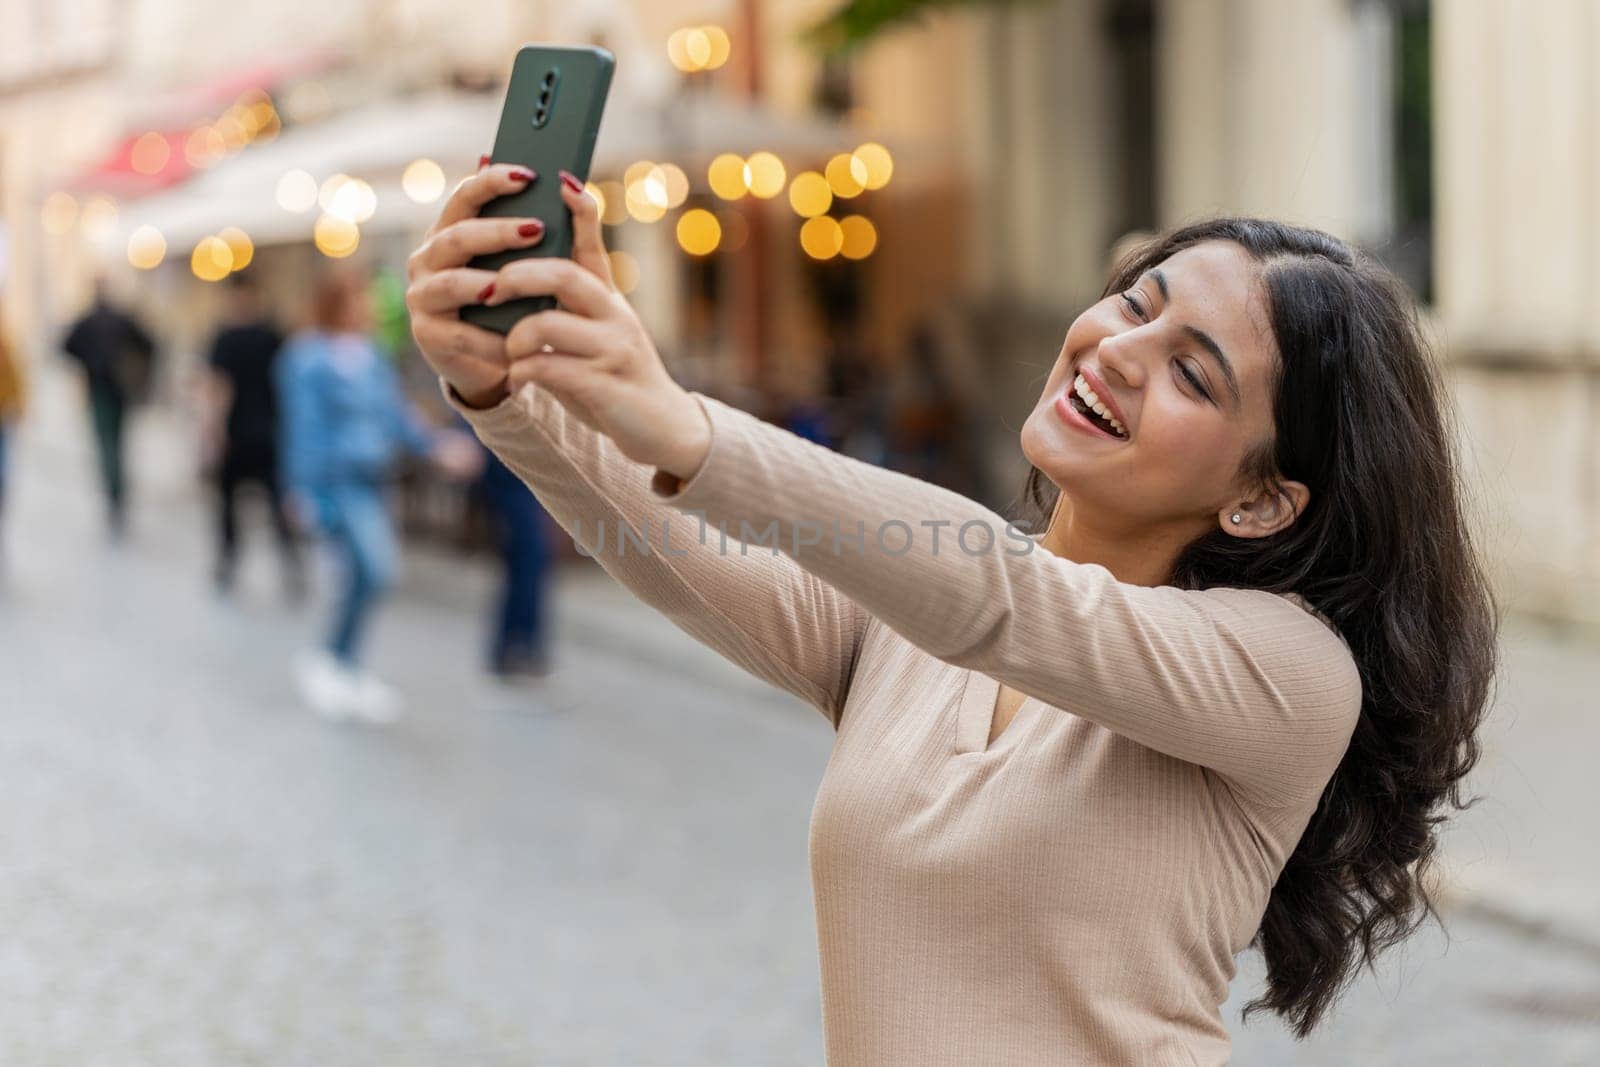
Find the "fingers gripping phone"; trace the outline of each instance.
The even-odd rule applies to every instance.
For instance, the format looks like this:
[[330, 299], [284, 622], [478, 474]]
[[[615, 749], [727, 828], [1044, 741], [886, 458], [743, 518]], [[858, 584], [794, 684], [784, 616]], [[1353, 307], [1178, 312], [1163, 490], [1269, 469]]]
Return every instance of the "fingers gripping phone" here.
[[[492, 271], [523, 257], [571, 257], [573, 235], [571, 215], [561, 199], [558, 171], [564, 169], [586, 182], [615, 62], [613, 54], [601, 48], [528, 45], [517, 51], [491, 156], [491, 163], [514, 163], [535, 170], [537, 177], [519, 192], [493, 199], [478, 213], [483, 217], [524, 217], [541, 219], [545, 225], [543, 240], [534, 245], [473, 257], [469, 266]], [[555, 297], [545, 295], [513, 299], [492, 307], [474, 304], [461, 307], [460, 318], [470, 323], [505, 335], [525, 315], [556, 306]]]

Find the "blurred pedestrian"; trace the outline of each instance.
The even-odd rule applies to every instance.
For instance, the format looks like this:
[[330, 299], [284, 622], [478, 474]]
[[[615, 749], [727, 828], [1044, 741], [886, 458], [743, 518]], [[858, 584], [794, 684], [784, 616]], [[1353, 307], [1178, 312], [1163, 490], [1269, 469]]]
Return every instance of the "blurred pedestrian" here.
[[4, 523], [8, 450], [8, 439], [13, 427], [21, 418], [25, 403], [25, 389], [18, 356], [12, 347], [3, 323], [0, 323], [0, 560], [4, 555]]
[[112, 535], [119, 538], [126, 530], [127, 488], [124, 458], [124, 432], [127, 408], [145, 399], [151, 379], [155, 346], [149, 334], [133, 316], [113, 305], [106, 276], [98, 275], [94, 282], [94, 296], [89, 310], [72, 326], [61, 347], [82, 366]]
[[286, 586], [292, 599], [301, 599], [305, 589], [304, 572], [295, 532], [286, 508], [279, 480], [279, 412], [273, 372], [284, 338], [263, 305], [256, 277], [248, 271], [229, 275], [227, 317], [212, 342], [209, 359], [207, 420], [210, 458], [218, 494], [218, 540], [214, 579], [219, 590], [230, 591], [234, 584], [238, 554], [238, 498], [241, 487], [254, 484], [265, 493], [284, 566]]
[[395, 526], [386, 496], [400, 454], [432, 457], [448, 468], [459, 469], [472, 442], [458, 434], [435, 433], [424, 425], [403, 392], [396, 372], [372, 338], [373, 305], [365, 273], [345, 265], [332, 269], [315, 284], [310, 325], [289, 338], [275, 368], [282, 422], [283, 473], [292, 511], [303, 526], [321, 534], [339, 557], [343, 583], [324, 647], [297, 662], [296, 679], [303, 697], [316, 712], [336, 719], [353, 717], [375, 722], [390, 722], [399, 714], [399, 694], [361, 666], [364, 641], [375, 609], [396, 581], [400, 560]]
[[510, 682], [543, 677], [551, 670], [547, 624], [548, 579], [552, 562], [552, 551], [543, 508], [524, 483], [485, 447], [480, 445], [484, 466], [478, 483], [492, 518], [498, 548], [503, 565], [503, 582], [495, 617], [489, 656], [490, 671], [500, 680]]

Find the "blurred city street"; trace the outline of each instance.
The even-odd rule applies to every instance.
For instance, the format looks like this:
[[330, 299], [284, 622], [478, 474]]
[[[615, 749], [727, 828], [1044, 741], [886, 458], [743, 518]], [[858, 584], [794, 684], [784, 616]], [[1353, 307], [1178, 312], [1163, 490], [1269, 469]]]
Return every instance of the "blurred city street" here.
[[[39, 414], [19, 449], [0, 622], [6, 729], [0, 733], [0, 778], [8, 786], [0, 839], [0, 1061], [9, 1067], [69, 1064], [819, 1064], [822, 1058], [815, 933], [806, 856], [807, 817], [832, 736], [820, 716], [727, 666], [588, 565], [563, 570], [557, 589], [557, 673], [540, 687], [512, 691], [484, 681], [478, 669], [492, 575], [482, 561], [413, 550], [396, 604], [375, 638], [375, 666], [406, 692], [409, 716], [388, 730], [328, 725], [297, 705], [285, 666], [321, 624], [320, 602], [293, 610], [279, 603], [267, 531], [253, 523], [239, 599], [219, 601], [207, 582], [209, 510], [185, 469], [183, 427], [151, 414], [133, 432], [137, 498], [129, 542], [115, 547], [104, 538], [84, 431], [62, 381], [41, 390]], [[1359, 984], [1316, 1039], [1299, 1047], [1268, 1017], [1240, 1026], [1237, 1009], [1257, 988], [1260, 960], [1246, 953], [1229, 1012], [1239, 1064], [1591, 1064], [1600, 1061], [1600, 926], [1580, 888], [1597, 873], [1581, 764], [1600, 741], [1600, 724], [1578, 704], [1600, 684], [1593, 650], [1518, 628], [1507, 639], [1511, 657], [1481, 782], [1492, 795], [1450, 836], [1451, 860], [1464, 877], [1445, 901], [1451, 941], [1432, 928]]]
[[[1344, 765], [1290, 869], [1370, 884], [1416, 857], [1405, 799], [1434, 796], [1482, 707], [1488, 613], [1475, 558], [1503, 614], [1500, 666], [1464, 813], [1447, 812], [1430, 875], [1441, 915], [1363, 974], [1303, 1043], [1276, 1016], [1240, 1012], [1266, 985], [1260, 953], [1243, 952], [1224, 1014], [1241, 1065], [1600, 1065], [1600, 853], [1594, 828], [1600, 700], [1600, 215], [1588, 211], [1600, 149], [1600, 4], [1357, 0], [480, 0], [469, 19], [449, 0], [203, 4], [196, 0], [0, 4], [0, 784], [0, 1066], [821, 1065], [825, 1046], [808, 831], [834, 735], [819, 713], [723, 661], [587, 561], [439, 394], [440, 346], [460, 344], [457, 304], [512, 298], [518, 272], [476, 278], [444, 307], [439, 268], [478, 270], [509, 254], [564, 255], [574, 206], [541, 195], [566, 183], [594, 199], [607, 273], [677, 383], [829, 448], [1069, 534], [1107, 523], [1079, 563], [1147, 549], [1134, 517], [1170, 516], [1162, 486], [1215, 506], [1226, 447], [1274, 464], [1346, 532], [1302, 539], [1318, 557], [1280, 572], [1281, 541], [1230, 544], [1222, 587], [1277, 572], [1346, 605], [1380, 741]], [[1159, 997], [1115, 928], [1161, 932], [1120, 890], [1160, 875], [1119, 835], [1090, 948], [1051, 962], [1048, 997], [1081, 961], [1117, 980], [1059, 1002], [1112, 1029], [1203, 1027], [1203, 995]], [[826, 956], [861, 929], [887, 934], [962, 866], [940, 852], [929, 881], [854, 880], [875, 919], [821, 927]], [[1050, 409], [1150, 446], [1107, 468], [1023, 429]], [[1168, 285], [1163, 241], [1226, 232], [1254, 258]], [[1124, 381], [1139, 405], [1100, 404], [1088, 375], [1119, 348], [1149, 365]], [[896, 1012], [839, 1009], [829, 996], [830, 1045], [853, 1024], [924, 1038]], [[963, 899], [889, 944], [939, 948], [973, 911]], [[953, 844], [1008, 845], [1018, 807], [978, 789], [995, 813]], [[1282, 891], [1299, 950], [1346, 924]], [[461, 212], [526, 214], [492, 252]], [[1422, 381], [1435, 361], [1455, 451], [1447, 463]], [[989, 1042], [1015, 1036], [1016, 1001], [979, 1004]], [[1011, 917], [1054, 932], [1053, 879]], [[1234, 890], [1184, 873], [1166, 884], [1210, 908]], [[1262, 380], [1271, 382], [1276, 443], [1251, 438]], [[1076, 875], [1094, 867], [1053, 823], [1044, 837]], [[1193, 373], [1214, 362], [1233, 389], [1230, 413]], [[1171, 938], [1172, 979], [1198, 983], [1190, 945]], [[301, 561], [290, 516], [329, 539]], [[1298, 992], [1338, 972], [1332, 946]], [[1252, 896], [1219, 929], [1248, 929]], [[852, 856], [893, 850], [888, 830]], [[1270, 671], [1248, 691], [1282, 697]], [[1133, 295], [1153, 275], [1161, 307]], [[1045, 771], [1038, 794], [1074, 784]]]

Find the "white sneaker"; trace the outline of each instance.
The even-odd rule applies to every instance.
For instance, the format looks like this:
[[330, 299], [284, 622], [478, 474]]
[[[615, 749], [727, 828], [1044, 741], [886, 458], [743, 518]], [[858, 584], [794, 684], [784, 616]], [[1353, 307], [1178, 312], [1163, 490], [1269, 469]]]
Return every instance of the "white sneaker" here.
[[326, 651], [318, 651], [300, 656], [295, 665], [296, 683], [303, 700], [319, 715], [332, 721], [344, 721], [358, 714], [359, 698], [356, 677], [341, 663]]
[[382, 725], [390, 724], [401, 717], [401, 700], [397, 691], [368, 672], [359, 672], [353, 676], [355, 714], [367, 722]]

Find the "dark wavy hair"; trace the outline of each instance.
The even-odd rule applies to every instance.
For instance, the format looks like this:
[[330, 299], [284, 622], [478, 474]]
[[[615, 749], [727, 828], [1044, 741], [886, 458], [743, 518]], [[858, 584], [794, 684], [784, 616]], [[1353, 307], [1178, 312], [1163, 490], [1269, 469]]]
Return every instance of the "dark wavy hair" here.
[[[1240, 245], [1257, 264], [1279, 358], [1272, 379], [1275, 436], [1246, 455], [1243, 473], [1265, 488], [1284, 476], [1309, 487], [1310, 501], [1294, 523], [1268, 537], [1245, 540], [1215, 528], [1182, 549], [1167, 583], [1186, 589], [1226, 586], [1299, 594], [1337, 626], [1352, 650], [1363, 685], [1363, 703], [1350, 745], [1273, 889], [1254, 943], [1266, 958], [1267, 989], [1244, 1011], [1273, 1010], [1303, 1039], [1357, 973], [1436, 914], [1426, 884], [1438, 827], [1452, 809], [1466, 808], [1461, 781], [1479, 759], [1478, 729], [1489, 705], [1497, 662], [1498, 610], [1464, 514], [1448, 392], [1405, 285], [1370, 257], [1327, 233], [1261, 219], [1224, 217], [1184, 226], [1134, 247], [1115, 267], [1101, 298], [1130, 288], [1145, 270], [1197, 243], [1221, 239]], [[1045, 527], [1061, 492], [1034, 466], [1012, 517], [1032, 533]]]

